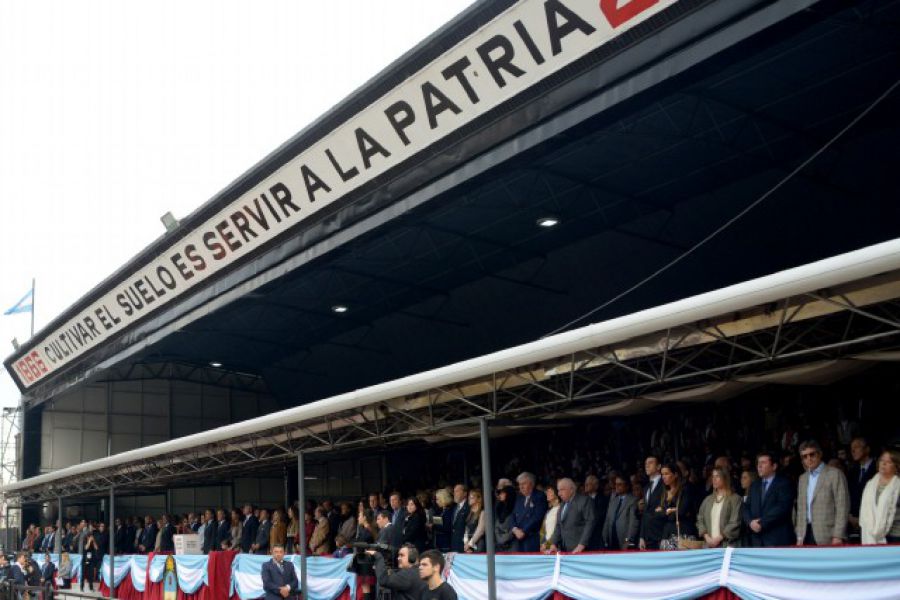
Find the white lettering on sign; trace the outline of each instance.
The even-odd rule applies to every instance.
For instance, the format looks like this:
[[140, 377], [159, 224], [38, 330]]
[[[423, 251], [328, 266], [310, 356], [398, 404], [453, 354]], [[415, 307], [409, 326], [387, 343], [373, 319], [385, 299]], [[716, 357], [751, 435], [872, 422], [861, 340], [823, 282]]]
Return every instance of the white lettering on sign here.
[[58, 329], [28, 347], [25, 353], [10, 365], [14, 377], [27, 388], [262, 245], [286, 232], [309, 216], [578, 59], [678, 0], [526, 0], [514, 5], [401, 84], [306, 149], [97, 300]]

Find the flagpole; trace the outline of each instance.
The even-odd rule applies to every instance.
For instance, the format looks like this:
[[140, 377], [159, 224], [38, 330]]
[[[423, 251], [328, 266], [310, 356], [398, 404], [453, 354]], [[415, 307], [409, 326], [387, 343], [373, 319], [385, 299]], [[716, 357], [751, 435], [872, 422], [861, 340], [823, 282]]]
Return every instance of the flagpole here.
[[35, 304], [35, 279], [33, 276], [32, 280], [31, 297], [32, 304], [31, 315], [31, 327], [30, 338], [33, 338], [34, 334], [34, 326]]

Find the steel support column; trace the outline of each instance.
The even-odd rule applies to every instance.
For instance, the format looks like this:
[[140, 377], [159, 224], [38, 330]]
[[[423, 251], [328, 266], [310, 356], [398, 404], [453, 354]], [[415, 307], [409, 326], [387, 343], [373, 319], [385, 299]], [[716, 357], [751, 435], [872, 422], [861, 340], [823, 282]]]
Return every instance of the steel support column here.
[[479, 419], [480, 429], [483, 499], [486, 525], [485, 530], [487, 567], [488, 589], [488, 600], [496, 600], [495, 550], [493, 504], [493, 493], [488, 423], [485, 417]]
[[304, 466], [304, 458], [302, 452], [297, 452], [297, 458], [298, 480], [298, 513], [299, 525], [298, 529], [300, 550], [300, 574], [301, 596], [302, 600], [308, 600], [307, 583], [307, 553], [308, 541], [306, 537], [305, 515], [306, 511], [305, 483]]
[[[115, 585], [114, 574], [115, 576], [115, 514], [114, 501], [115, 503], [114, 487], [110, 485], [109, 492], [109, 511], [108, 518], [109, 522], [108, 526], [109, 544], [109, 574], [108, 597], [111, 599], [115, 597], [114, 591]], [[101, 564], [101, 581], [102, 579], [102, 562]]]
[[61, 556], [61, 548], [62, 537], [64, 533], [63, 520], [63, 500], [62, 496], [59, 496], [58, 501], [58, 515], [56, 533], [54, 540], [54, 551], [57, 556]]

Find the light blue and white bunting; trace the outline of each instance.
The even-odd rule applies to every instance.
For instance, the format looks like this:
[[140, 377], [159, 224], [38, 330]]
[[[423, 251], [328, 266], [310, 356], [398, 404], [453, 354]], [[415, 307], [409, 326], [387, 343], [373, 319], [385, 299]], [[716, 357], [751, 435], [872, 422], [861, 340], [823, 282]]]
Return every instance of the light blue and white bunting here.
[[194, 594], [203, 585], [208, 585], [208, 557], [205, 555], [177, 555], [174, 557], [179, 589], [183, 591], [187, 594]]
[[[346, 570], [353, 558], [349, 556], [342, 559], [319, 557], [307, 557], [307, 581], [310, 600], [335, 600], [349, 585], [351, 593], [351, 597], [355, 597], [355, 575]], [[264, 596], [261, 574], [262, 565], [272, 557], [256, 555], [238, 554], [232, 564], [231, 594], [235, 593], [243, 600], [250, 600]], [[293, 564], [299, 579], [300, 575], [300, 556], [290, 555], [284, 558]]]

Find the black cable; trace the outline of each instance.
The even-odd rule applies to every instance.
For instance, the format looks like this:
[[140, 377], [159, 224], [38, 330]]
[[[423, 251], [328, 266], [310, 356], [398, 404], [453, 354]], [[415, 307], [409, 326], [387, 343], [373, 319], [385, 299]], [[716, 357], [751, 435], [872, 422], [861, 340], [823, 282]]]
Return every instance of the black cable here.
[[900, 84], [899, 79], [890, 86], [853, 119], [822, 146], [753, 202], [690, 248], [674, 259], [635, 284], [600, 305], [541, 337], [547, 337], [561, 332], [587, 318], [641, 287], [680, 262], [744, 216], [783, 186], [843, 136], [895, 90]]

